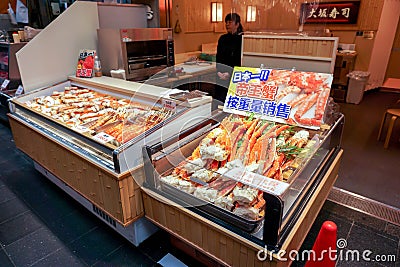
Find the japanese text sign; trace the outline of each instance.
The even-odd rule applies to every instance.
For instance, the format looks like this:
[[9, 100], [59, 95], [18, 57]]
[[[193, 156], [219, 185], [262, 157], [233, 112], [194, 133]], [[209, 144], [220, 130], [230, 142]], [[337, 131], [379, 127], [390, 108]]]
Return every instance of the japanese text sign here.
[[93, 73], [95, 54], [96, 56], [96, 51], [94, 50], [81, 50], [79, 54], [79, 57], [77, 65], [76, 73], [76, 77], [92, 77]]
[[286, 191], [290, 184], [285, 182], [270, 178], [264, 176], [256, 173], [246, 171], [241, 168], [235, 168], [225, 172], [224, 176], [252, 187], [252, 188], [256, 188], [262, 191], [270, 193], [274, 195], [282, 195]]
[[360, 3], [360, 1], [346, 1], [344, 2], [324, 2], [320, 3], [316, 2], [306, 3], [301, 4], [300, 21], [301, 24], [306, 23], [327, 23], [350, 24], [356, 24], [357, 20]]
[[310, 128], [314, 129], [318, 129], [323, 121], [327, 101], [330, 94], [330, 88], [333, 78], [333, 74], [285, 70], [265, 69], [242, 67], [235, 67], [232, 76], [227, 96], [224, 105], [224, 111], [241, 115], [254, 114], [268, 120]]

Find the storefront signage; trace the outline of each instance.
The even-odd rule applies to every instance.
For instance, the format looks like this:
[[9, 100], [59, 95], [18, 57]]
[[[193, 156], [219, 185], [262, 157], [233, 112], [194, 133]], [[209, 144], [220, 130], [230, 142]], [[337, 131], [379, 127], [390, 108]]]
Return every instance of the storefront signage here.
[[318, 3], [320, 2], [301, 3], [300, 24], [311, 23], [325, 23], [336, 24], [334, 23], [343, 24], [356, 24], [360, 5], [360, 1], [347, 1], [343, 2], [326, 2]]
[[227, 96], [224, 105], [224, 111], [241, 115], [247, 115], [252, 114], [268, 120], [310, 128], [314, 129], [318, 129], [322, 123], [326, 105], [328, 99], [333, 78], [333, 74], [284, 70], [266, 69], [243, 67], [235, 67], [232, 76]]

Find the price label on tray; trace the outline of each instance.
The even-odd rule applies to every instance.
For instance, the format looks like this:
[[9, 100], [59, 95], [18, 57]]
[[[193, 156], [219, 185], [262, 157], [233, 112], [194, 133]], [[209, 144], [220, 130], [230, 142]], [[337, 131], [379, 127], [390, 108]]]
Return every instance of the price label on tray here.
[[18, 96], [22, 94], [24, 89], [22, 85], [19, 85], [19, 86], [16, 91], [15, 96]]
[[162, 101], [162, 105], [165, 109], [170, 110], [173, 112], [176, 112], [176, 103], [177, 102], [173, 101], [163, 98]]
[[242, 183], [246, 185], [250, 186], [275, 195], [280, 195], [284, 193], [289, 186], [289, 184], [284, 182], [273, 179], [251, 172], [243, 170], [243, 168], [235, 168], [228, 171], [223, 175], [225, 176]]
[[11, 80], [5, 79], [2, 84], [1, 86], [1, 90], [4, 90], [8, 85], [10, 81]]
[[75, 125], [77, 126], [73, 127], [73, 129], [81, 133], [84, 133], [90, 131], [90, 129], [86, 127], [79, 125]]
[[95, 140], [99, 142], [104, 144], [109, 142], [115, 139], [114, 138], [114, 137], [107, 134], [103, 132], [101, 132], [97, 134], [92, 138]]

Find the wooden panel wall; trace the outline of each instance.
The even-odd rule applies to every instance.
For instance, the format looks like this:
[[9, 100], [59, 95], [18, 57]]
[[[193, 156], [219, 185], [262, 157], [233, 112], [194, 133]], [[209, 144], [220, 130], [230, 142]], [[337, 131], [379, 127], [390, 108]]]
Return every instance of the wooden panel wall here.
[[335, 46], [335, 41], [319, 40], [297, 39], [275, 38], [246, 38], [243, 47], [243, 51], [247, 52], [256, 53], [278, 54], [303, 56], [324, 57], [328, 58], [332, 57], [332, 52]]
[[[201, 44], [216, 42], [221, 34], [225, 32], [224, 23], [211, 23], [210, 16], [211, 0], [203, 0], [199, 1], [187, 0], [172, 0], [171, 21], [172, 28], [179, 21], [182, 31], [174, 34], [176, 53], [180, 53], [201, 50]], [[258, 11], [256, 22], [246, 23], [246, 9], [250, 1], [242, 0], [218, 0], [223, 3], [223, 10], [224, 16], [231, 11], [236, 12], [241, 16], [245, 31], [299, 31], [299, 16], [301, 4], [306, 0], [252, 0], [251, 4], [256, 6]], [[304, 25], [304, 31], [315, 32], [322, 34], [325, 29], [329, 29], [336, 37], [335, 31], [342, 31], [352, 32], [354, 37], [357, 31], [364, 31], [366, 30], [377, 31], [384, 0], [362, 0], [361, 2], [357, 25], [351, 25], [330, 24]], [[333, 0], [321, 0], [321, 2], [328, 2]]]
[[390, 78], [395, 78], [400, 79], [400, 19], [397, 26], [397, 28], [396, 35], [394, 41], [388, 66], [385, 79]]

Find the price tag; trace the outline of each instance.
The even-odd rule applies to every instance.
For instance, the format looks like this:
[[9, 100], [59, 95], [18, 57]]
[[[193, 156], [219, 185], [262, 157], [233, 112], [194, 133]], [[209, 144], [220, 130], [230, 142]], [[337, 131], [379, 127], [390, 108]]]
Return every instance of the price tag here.
[[81, 133], [84, 133], [90, 131], [90, 129], [86, 127], [80, 125], [76, 125], [73, 129]]
[[284, 193], [289, 186], [289, 184], [284, 182], [273, 179], [251, 172], [246, 171], [241, 168], [235, 168], [230, 170], [223, 175], [244, 184], [275, 195], [280, 195]]
[[16, 91], [15, 96], [18, 96], [22, 94], [24, 89], [22, 85], [19, 85], [19, 86]]
[[271, 193], [275, 195], [280, 195], [284, 193], [289, 186], [289, 184], [281, 181], [265, 177], [263, 178], [265, 179], [260, 180], [258, 186], [257, 184], [257, 188], [265, 192]]
[[2, 84], [1, 86], [1, 90], [4, 90], [8, 85], [10, 81], [11, 80], [5, 79]]
[[176, 112], [176, 102], [174, 101], [163, 98], [162, 100], [162, 104], [165, 109], [170, 110], [174, 112]]
[[103, 144], [107, 143], [115, 139], [111, 136], [103, 132], [101, 132], [97, 134], [92, 138], [95, 140]]
[[255, 173], [248, 172], [241, 168], [235, 168], [225, 173], [225, 175], [230, 177], [230, 178], [247, 185], [253, 186], [254, 175]]

